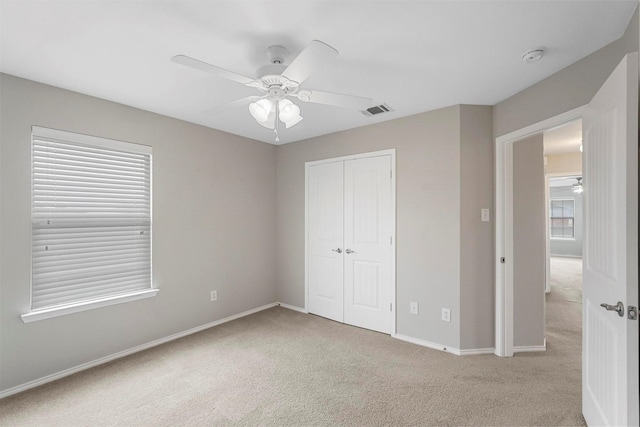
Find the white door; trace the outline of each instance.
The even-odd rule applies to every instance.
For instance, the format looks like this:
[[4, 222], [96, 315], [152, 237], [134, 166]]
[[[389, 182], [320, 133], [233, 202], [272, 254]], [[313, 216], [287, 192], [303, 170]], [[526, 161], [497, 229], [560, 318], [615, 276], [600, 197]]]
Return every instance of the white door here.
[[341, 322], [385, 333], [391, 333], [392, 315], [391, 307], [392, 267], [392, 208], [391, 155], [369, 156], [307, 165], [307, 264], [308, 312]]
[[344, 321], [349, 324], [385, 333], [390, 333], [391, 321], [390, 317], [391, 251], [391, 170], [390, 155], [363, 159], [345, 161], [345, 213], [344, 217], [345, 233], [344, 243], [345, 279]]
[[[630, 54], [621, 62], [596, 95], [585, 111], [583, 122], [583, 152], [585, 227], [585, 243], [583, 259], [583, 363], [582, 375], [583, 413], [588, 425], [638, 425], [639, 417], [638, 320], [628, 320], [628, 306], [638, 307], [638, 54]], [[619, 301], [624, 307], [620, 317], [616, 311], [604, 309], [601, 304], [615, 306]]]
[[344, 200], [343, 173], [343, 162], [333, 162], [309, 166], [307, 170], [308, 229], [307, 246], [308, 290], [308, 306], [309, 312], [337, 321], [343, 322], [343, 207]]

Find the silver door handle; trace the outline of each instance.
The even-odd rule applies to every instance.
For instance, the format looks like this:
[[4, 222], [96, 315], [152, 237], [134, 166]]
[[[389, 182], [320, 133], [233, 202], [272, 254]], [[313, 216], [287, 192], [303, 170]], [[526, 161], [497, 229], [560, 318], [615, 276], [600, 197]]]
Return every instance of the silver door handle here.
[[343, 252], [342, 251], [341, 248], [336, 248], [338, 249], [332, 249], [332, 251], [339, 253], [339, 254]]
[[348, 247], [345, 251], [346, 254], [351, 254], [356, 252], [350, 249]]
[[609, 311], [616, 311], [620, 317], [624, 317], [624, 307], [623, 303], [619, 301], [616, 305], [611, 305], [604, 303], [600, 304], [601, 306], [602, 307]]

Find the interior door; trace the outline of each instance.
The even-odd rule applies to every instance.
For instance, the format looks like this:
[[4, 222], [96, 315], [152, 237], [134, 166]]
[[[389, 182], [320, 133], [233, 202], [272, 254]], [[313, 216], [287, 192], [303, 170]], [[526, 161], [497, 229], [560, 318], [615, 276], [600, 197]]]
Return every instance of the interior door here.
[[340, 322], [344, 322], [343, 309], [343, 214], [344, 210], [343, 161], [311, 165], [307, 170], [308, 235], [307, 241], [308, 306], [309, 312]]
[[[588, 425], [638, 425], [639, 388], [638, 349], [638, 320], [628, 319], [628, 305], [638, 307], [638, 58], [637, 53], [628, 55], [613, 72], [586, 109], [583, 121], [583, 165], [585, 191], [583, 195], [585, 218], [585, 242], [583, 260], [583, 354], [582, 363], [583, 413]], [[621, 315], [600, 305], [608, 303], [611, 309], [619, 302], [624, 306]]]
[[345, 184], [344, 225], [345, 229], [344, 276], [344, 321], [349, 324], [385, 333], [390, 333], [391, 325], [390, 307], [391, 269], [391, 156], [382, 156], [345, 161]]

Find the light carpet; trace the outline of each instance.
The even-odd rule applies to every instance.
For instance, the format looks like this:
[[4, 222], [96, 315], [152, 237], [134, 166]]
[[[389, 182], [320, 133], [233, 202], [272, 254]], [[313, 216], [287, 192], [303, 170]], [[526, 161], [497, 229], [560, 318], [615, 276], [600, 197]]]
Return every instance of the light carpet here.
[[556, 285], [547, 298], [547, 352], [521, 353], [512, 358], [499, 358], [493, 355], [458, 356], [400, 341], [384, 335], [278, 307], [254, 314], [7, 398], [0, 401], [0, 426], [82, 426], [324, 425], [585, 425], [581, 413], [580, 360], [580, 305], [560, 285]]

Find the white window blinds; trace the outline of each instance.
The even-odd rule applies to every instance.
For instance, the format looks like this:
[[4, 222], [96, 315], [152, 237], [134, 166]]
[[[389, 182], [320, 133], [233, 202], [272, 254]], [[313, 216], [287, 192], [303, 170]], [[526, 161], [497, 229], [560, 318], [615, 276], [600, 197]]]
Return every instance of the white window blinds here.
[[103, 298], [151, 288], [151, 147], [43, 128], [32, 128], [32, 310]]

